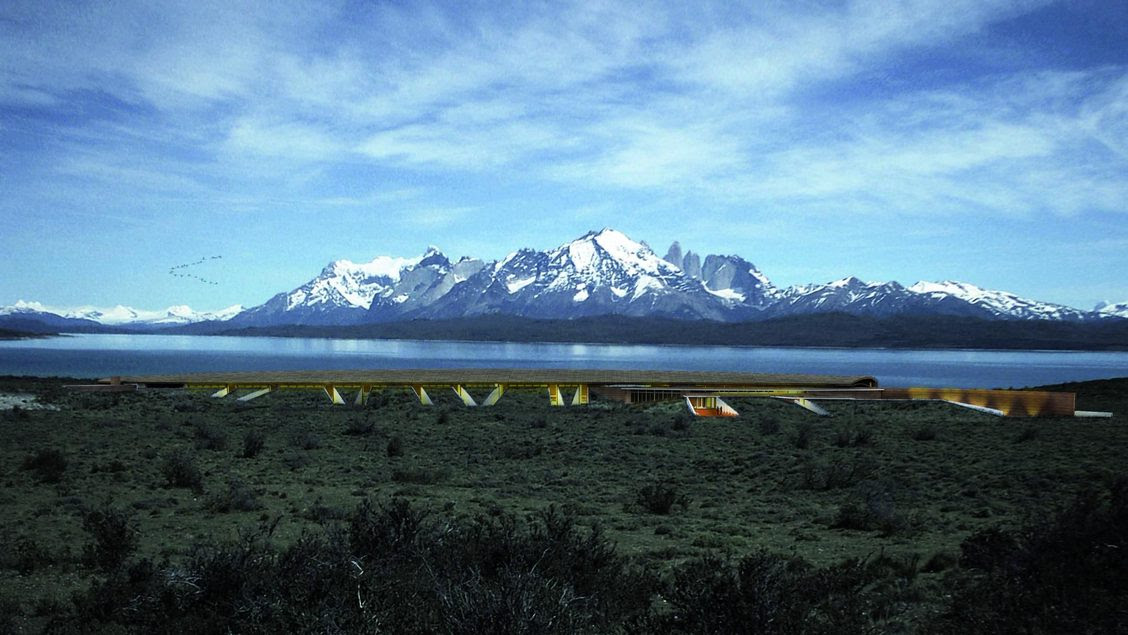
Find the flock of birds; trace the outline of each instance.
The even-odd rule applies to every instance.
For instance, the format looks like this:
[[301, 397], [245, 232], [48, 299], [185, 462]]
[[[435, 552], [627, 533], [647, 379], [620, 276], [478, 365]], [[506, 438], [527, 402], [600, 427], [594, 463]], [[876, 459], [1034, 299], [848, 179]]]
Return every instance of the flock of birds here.
[[193, 273], [184, 272], [183, 270], [203, 264], [208, 261], [222, 259], [222, 256], [216, 255], [217, 256], [205, 257], [194, 262], [177, 265], [170, 268], [168, 273], [174, 277], [194, 279], [206, 284], [218, 286], [219, 283], [200, 276]]

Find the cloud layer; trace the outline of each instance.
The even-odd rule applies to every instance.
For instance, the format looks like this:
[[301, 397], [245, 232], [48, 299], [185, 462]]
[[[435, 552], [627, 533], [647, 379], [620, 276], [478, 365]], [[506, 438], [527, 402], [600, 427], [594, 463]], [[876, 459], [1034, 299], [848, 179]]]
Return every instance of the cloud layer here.
[[[421, 225], [452, 227], [484, 213], [481, 203], [428, 199], [426, 193], [456, 186], [479, 195], [502, 188], [510, 199], [526, 197], [550, 217], [621, 201], [618, 217], [597, 224], [644, 223], [645, 209], [672, 199], [696, 210], [717, 210], [714, 221], [737, 221], [741, 211], [806, 218], [1076, 218], [1120, 216], [1128, 209], [1128, 48], [1104, 51], [1100, 59], [1064, 59], [1055, 52], [1066, 43], [1028, 37], [1069, 7], [1011, 0], [915, 0], [906, 2], [730, 3], [375, 3], [8, 3], [0, 12], [0, 112], [9, 210], [32, 214], [96, 196], [118, 212], [139, 201], [170, 206], [190, 200], [201, 213], [275, 211], [290, 204], [314, 213], [353, 204], [418, 214]], [[546, 190], [577, 201], [556, 207], [536, 197]]]

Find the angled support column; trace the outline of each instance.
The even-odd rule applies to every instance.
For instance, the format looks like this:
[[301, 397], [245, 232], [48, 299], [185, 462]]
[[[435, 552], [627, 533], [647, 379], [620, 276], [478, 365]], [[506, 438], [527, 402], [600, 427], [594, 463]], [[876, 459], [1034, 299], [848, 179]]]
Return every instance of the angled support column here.
[[830, 416], [830, 413], [809, 399], [802, 397], [790, 397], [778, 396], [773, 398], [784, 400], [799, 406], [819, 416]]
[[549, 384], [548, 389], [551, 406], [563, 406], [564, 404], [559, 385], [555, 384]]
[[978, 405], [951, 400], [943, 400], [947, 403], [980, 412], [997, 416], [1005, 416], [1005, 413], [1001, 410]]
[[360, 406], [366, 405], [371, 389], [371, 385], [362, 385], [357, 394], [355, 401], [355, 405]]
[[243, 396], [238, 398], [238, 402], [248, 402], [259, 397], [269, 393], [273, 390], [273, 386], [269, 386], [256, 391], [255, 391]]
[[455, 385], [451, 388], [459, 397], [466, 406], [471, 407], [477, 406], [477, 404], [473, 398], [465, 389], [462, 385]]
[[589, 403], [589, 392], [587, 384], [582, 384], [577, 386], [576, 390], [571, 401], [571, 405], [585, 405]]
[[343, 405], [345, 402], [333, 384], [327, 384], [323, 387], [324, 391], [334, 405]]
[[490, 406], [495, 405], [504, 393], [506, 387], [502, 384], [496, 384], [493, 390], [482, 403], [483, 406]]
[[428, 406], [433, 405], [433, 402], [422, 385], [414, 385], [410, 387], [419, 400], [420, 404]]
[[237, 387], [233, 384], [228, 384], [223, 388], [210, 395], [214, 398], [221, 398], [225, 397], [234, 391]]

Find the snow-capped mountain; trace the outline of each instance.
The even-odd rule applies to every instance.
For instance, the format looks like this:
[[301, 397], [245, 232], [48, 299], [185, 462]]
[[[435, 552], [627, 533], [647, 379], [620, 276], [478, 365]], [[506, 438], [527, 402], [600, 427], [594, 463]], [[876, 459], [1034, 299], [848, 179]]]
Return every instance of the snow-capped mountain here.
[[291, 291], [277, 294], [263, 304], [249, 309], [232, 319], [232, 325], [245, 326], [260, 326], [280, 324], [304, 324], [335, 325], [352, 324], [362, 321], [376, 297], [390, 292], [399, 280], [402, 269], [420, 263], [430, 252], [417, 259], [380, 256], [369, 262], [357, 263], [345, 259], [329, 262], [315, 278]]
[[453, 289], [481, 271], [487, 265], [483, 261], [465, 257], [453, 263], [437, 248], [431, 247], [418, 262], [402, 269], [396, 284], [388, 290], [375, 297], [369, 308], [368, 319], [372, 321], [391, 321], [425, 312], [429, 307], [443, 298]]
[[1101, 316], [1110, 317], [1128, 318], [1128, 302], [1124, 302], [1112, 304], [1105, 302], [1100, 302], [1093, 310]]
[[738, 255], [699, 255], [674, 243], [661, 258], [645, 243], [635, 241], [617, 230], [604, 228], [549, 250], [519, 249], [492, 263], [467, 257], [453, 262], [435, 246], [416, 258], [380, 256], [368, 262], [332, 261], [308, 282], [248, 310], [238, 306], [205, 314], [180, 305], [160, 311], [143, 311], [126, 307], [60, 309], [24, 301], [0, 309], [0, 324], [15, 319], [35, 319], [59, 328], [105, 325], [160, 327], [223, 320], [225, 328], [298, 324], [341, 325], [414, 319], [440, 319], [495, 314], [551, 319], [614, 315], [738, 321], [833, 312], [876, 317], [903, 315], [943, 315], [990, 319], [1066, 321], [1128, 319], [1128, 303], [1100, 305], [1093, 311], [1027, 299], [1008, 292], [984, 289], [961, 281], [919, 282], [907, 287], [897, 282], [865, 282], [851, 276], [829, 283], [777, 288], [756, 266]]
[[898, 282], [866, 282], [851, 276], [830, 283], [792, 286], [782, 291], [776, 300], [767, 310], [773, 316], [836, 312], [883, 317], [909, 312], [913, 294]]
[[89, 306], [71, 307], [58, 307], [48, 306], [38, 302], [29, 302], [21, 300], [12, 305], [0, 307], [0, 316], [15, 316], [32, 319], [50, 316], [72, 320], [83, 320], [105, 325], [178, 325], [209, 321], [227, 321], [246, 310], [242, 305], [234, 305], [217, 311], [205, 312], [196, 311], [186, 305], [175, 305], [163, 310], [143, 310], [121, 305], [105, 308]]
[[909, 286], [908, 290], [929, 300], [923, 306], [942, 312], [940, 308], [956, 305], [956, 301], [961, 301], [993, 318], [1051, 320], [1081, 320], [1092, 316], [1087, 312], [1067, 306], [1022, 298], [1010, 292], [983, 289], [973, 284], [952, 281], [934, 282], [922, 282]]
[[1115, 309], [1105, 313], [1088, 312], [957, 282], [920, 282], [908, 287], [896, 282], [868, 283], [851, 276], [831, 283], [778, 288], [755, 265], [737, 255], [699, 255], [675, 242], [661, 258], [649, 246], [610, 228], [586, 234], [551, 250], [520, 249], [493, 263], [467, 258], [452, 262], [434, 246], [418, 258], [379, 258], [361, 265], [343, 260], [330, 263], [318, 276], [289, 293], [279, 294], [264, 304], [248, 310], [231, 321], [232, 325], [263, 326], [286, 324], [348, 324], [416, 319], [448, 319], [488, 314], [502, 314], [536, 318], [565, 319], [606, 314], [731, 321], [834, 312], [880, 317], [899, 315], [942, 315], [1000, 319], [1082, 320], [1116, 316]]
[[671, 317], [693, 319], [725, 319], [728, 312], [724, 302], [706, 290], [701, 281], [688, 277], [676, 266], [660, 258], [648, 247], [615, 230], [606, 229], [592, 232], [549, 251], [519, 250], [485, 267], [431, 305], [420, 317], [452, 317], [498, 313], [540, 318], [567, 318], [608, 314]]
[[865, 282], [853, 276], [825, 284], [801, 285], [786, 289], [769, 309], [769, 314], [775, 316], [834, 312], [881, 317], [906, 314], [959, 316], [986, 319], [1037, 320], [1084, 320], [1096, 317], [1092, 313], [1061, 305], [1022, 298], [1010, 292], [983, 289], [971, 284], [951, 281], [937, 282], [919, 282], [907, 287], [897, 282]]

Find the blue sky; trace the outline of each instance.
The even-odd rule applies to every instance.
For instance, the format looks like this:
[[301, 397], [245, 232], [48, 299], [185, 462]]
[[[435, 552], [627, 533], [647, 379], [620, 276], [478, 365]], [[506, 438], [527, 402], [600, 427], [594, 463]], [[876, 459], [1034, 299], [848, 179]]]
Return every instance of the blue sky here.
[[[8, 2], [0, 12], [0, 305], [30, 299], [53, 305], [122, 303], [151, 309], [184, 302], [198, 309], [257, 303], [310, 279], [328, 260], [417, 255], [433, 243], [449, 254], [497, 258], [518, 247], [548, 248], [603, 226], [615, 227], [663, 252], [673, 239], [698, 252], [743, 254], [780, 285], [827, 281], [852, 274], [868, 280], [956, 279], [1085, 308], [1101, 300], [1128, 301], [1128, 3], [989, 1], [671, 3], [327, 2]], [[217, 255], [195, 271], [219, 285], [169, 276], [169, 267]]]

